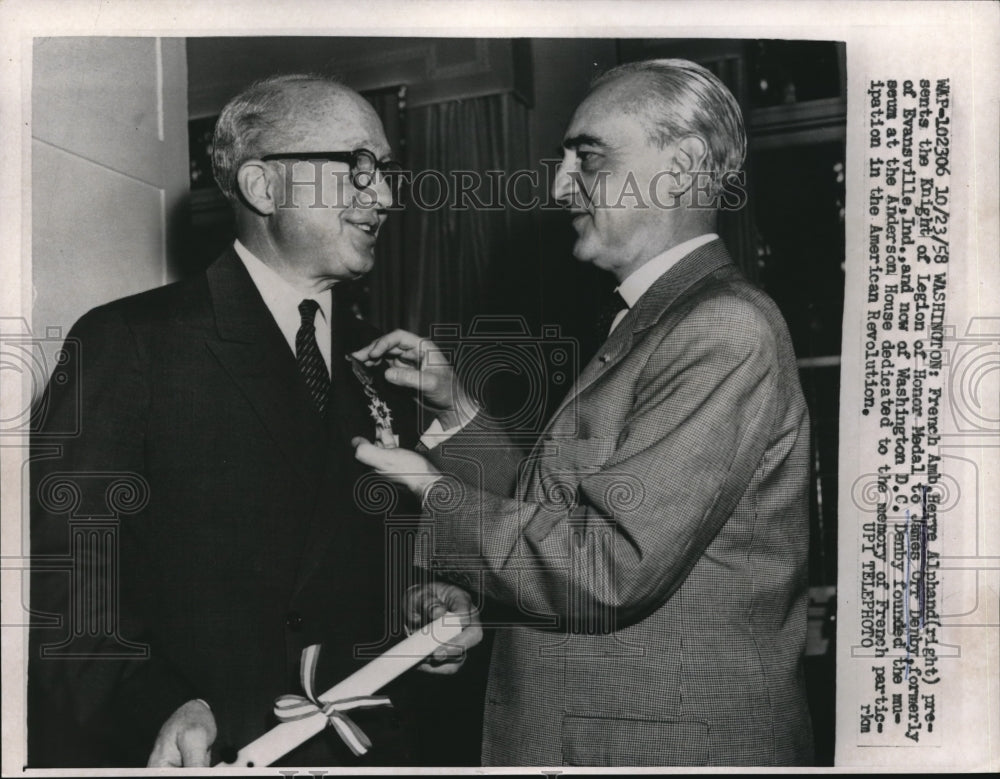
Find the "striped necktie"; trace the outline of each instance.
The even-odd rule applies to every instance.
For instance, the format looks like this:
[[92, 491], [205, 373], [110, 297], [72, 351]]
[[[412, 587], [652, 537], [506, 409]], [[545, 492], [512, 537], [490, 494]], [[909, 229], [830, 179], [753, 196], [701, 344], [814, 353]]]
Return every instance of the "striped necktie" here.
[[304, 299], [298, 306], [301, 319], [301, 324], [296, 336], [296, 356], [299, 368], [313, 401], [321, 414], [325, 414], [331, 383], [327, 368], [317, 343], [314, 322], [319, 303], [312, 299]]

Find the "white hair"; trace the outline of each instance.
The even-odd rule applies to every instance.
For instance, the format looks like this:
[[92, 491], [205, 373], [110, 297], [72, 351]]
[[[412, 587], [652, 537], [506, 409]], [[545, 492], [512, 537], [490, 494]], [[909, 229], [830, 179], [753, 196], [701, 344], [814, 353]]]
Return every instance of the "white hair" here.
[[696, 135], [705, 142], [707, 149], [706, 167], [712, 178], [712, 195], [718, 195], [721, 190], [723, 178], [742, 169], [747, 147], [747, 138], [741, 111], [735, 97], [718, 78], [701, 65], [682, 59], [656, 59], [628, 63], [615, 67], [596, 78], [590, 87], [595, 89], [625, 76], [634, 75], [641, 79], [641, 88], [626, 90], [618, 97], [625, 112], [642, 114], [648, 122], [649, 139], [662, 148], [672, 141], [687, 135]]

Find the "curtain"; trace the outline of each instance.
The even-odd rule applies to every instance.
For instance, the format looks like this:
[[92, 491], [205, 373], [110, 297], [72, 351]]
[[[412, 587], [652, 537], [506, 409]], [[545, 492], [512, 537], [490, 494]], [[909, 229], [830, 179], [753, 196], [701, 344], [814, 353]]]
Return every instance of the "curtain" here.
[[[405, 286], [398, 282], [401, 267], [405, 261], [403, 249], [403, 211], [395, 208], [389, 215], [379, 234], [376, 250], [375, 269], [361, 281], [356, 304], [365, 317], [383, 329], [392, 329], [402, 324], [399, 315], [404, 306]], [[406, 132], [406, 112], [407, 86], [399, 86], [362, 93], [364, 97], [372, 104], [382, 121], [394, 159], [398, 160], [406, 167], [407, 161]]]
[[[408, 164], [414, 178], [403, 219], [404, 244], [397, 262], [392, 263], [392, 282], [403, 292], [399, 312], [401, 324], [413, 331], [426, 334], [434, 324], [468, 324], [472, 317], [490, 310], [506, 285], [511, 254], [524, 259], [522, 240], [526, 232], [517, 228], [528, 216], [498, 199], [487, 173], [494, 172], [494, 181], [526, 166], [527, 156], [527, 110], [512, 94], [502, 94], [430, 105], [412, 110], [407, 116]], [[458, 197], [458, 183], [463, 176], [467, 182], [479, 181], [464, 199]]]
[[[493, 172], [494, 182], [528, 166], [528, 113], [524, 105], [510, 93], [445, 102], [407, 109], [405, 87], [365, 94], [382, 118], [391, 147], [410, 174], [411, 185], [404, 195], [405, 207], [392, 210], [380, 234], [374, 271], [365, 280], [367, 316], [382, 329], [401, 327], [426, 335], [433, 324], [467, 324], [475, 315], [503, 309], [519, 314], [525, 285], [517, 285], [521, 270], [533, 267], [531, 213], [510, 207], [502, 196], [499, 200], [487, 172]], [[480, 180], [464, 199], [457, 197], [456, 184], [463, 175], [467, 181]]]

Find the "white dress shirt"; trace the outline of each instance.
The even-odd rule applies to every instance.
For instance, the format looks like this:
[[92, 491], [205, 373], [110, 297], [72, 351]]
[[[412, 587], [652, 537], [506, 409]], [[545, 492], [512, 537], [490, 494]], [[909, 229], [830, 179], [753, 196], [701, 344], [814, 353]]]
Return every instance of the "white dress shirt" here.
[[314, 321], [318, 347], [329, 374], [331, 367], [331, 336], [332, 294], [330, 290], [312, 295], [304, 295], [258, 258], [237, 239], [234, 243], [234, 249], [242, 261], [294, 355], [296, 350], [296, 336], [301, 324], [301, 317], [297, 307], [306, 298], [315, 300], [319, 306]]
[[612, 322], [609, 333], [613, 331], [639, 299], [661, 276], [694, 250], [718, 238], [718, 234], [710, 233], [687, 240], [652, 258], [623, 280], [616, 290], [621, 296], [628, 307], [619, 311]]
[[[304, 296], [251, 252], [237, 239], [234, 243], [234, 248], [245, 266], [294, 355], [296, 336], [302, 320], [297, 307], [305, 297], [315, 300], [320, 305], [314, 321], [319, 349], [329, 372], [331, 363], [331, 333], [332, 299], [330, 291], [310, 296]], [[441, 444], [464, 427], [467, 421], [444, 431], [439, 421], [434, 419], [420, 440], [429, 449]]]

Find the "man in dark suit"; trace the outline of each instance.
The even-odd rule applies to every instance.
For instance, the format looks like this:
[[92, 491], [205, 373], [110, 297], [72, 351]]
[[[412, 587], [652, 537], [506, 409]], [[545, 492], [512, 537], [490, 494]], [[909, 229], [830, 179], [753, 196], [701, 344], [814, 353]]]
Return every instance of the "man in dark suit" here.
[[[31, 606], [35, 615], [29, 672], [29, 761], [32, 766], [136, 765], [201, 766], [225, 759], [276, 724], [271, 708], [277, 695], [299, 692], [299, 659], [304, 646], [323, 645], [314, 688], [321, 693], [392, 644], [409, 560], [391, 559], [384, 511], [363, 494], [365, 469], [356, 463], [349, 441], [374, 430], [370, 402], [344, 355], [375, 336], [338, 294], [345, 283], [370, 271], [379, 230], [393, 201], [388, 175], [390, 151], [379, 117], [358, 93], [315, 76], [282, 76], [258, 82], [226, 105], [216, 128], [213, 159], [217, 181], [235, 208], [237, 240], [204, 274], [97, 308], [82, 317], [67, 338], [75, 356], [49, 386], [34, 439]], [[405, 684], [400, 684], [394, 710], [376, 709], [355, 715], [375, 744], [366, 757], [357, 760], [329, 729], [287, 757], [290, 765], [405, 765], [420, 761], [415, 740], [419, 707]], [[409, 398], [392, 397], [382, 386], [404, 446], [417, 443]], [[454, 588], [435, 590], [443, 606], [461, 611], [463, 595]], [[71, 558], [72, 576], [46, 564]], [[474, 626], [462, 641], [476, 642]]]
[[[484, 413], [428, 456], [358, 443], [357, 458], [411, 488], [424, 502], [425, 564], [504, 608], [506, 624], [495, 631], [483, 735], [483, 760], [490, 765], [792, 765], [810, 762], [812, 737], [803, 679], [807, 586], [809, 426], [785, 321], [771, 300], [744, 280], [714, 232], [719, 199], [742, 164], [747, 142], [739, 109], [730, 92], [703, 67], [676, 59], [622, 65], [598, 79], [570, 122], [553, 193], [571, 211], [577, 236], [574, 255], [614, 274], [622, 300], [606, 340], [548, 423], [528, 456], [517, 461], [499, 433], [483, 438], [489, 419]], [[434, 345], [397, 331], [356, 354], [369, 362], [390, 361], [386, 379], [423, 390], [427, 401], [446, 409], [470, 404]]]

